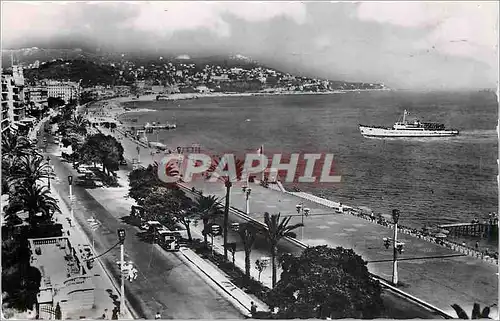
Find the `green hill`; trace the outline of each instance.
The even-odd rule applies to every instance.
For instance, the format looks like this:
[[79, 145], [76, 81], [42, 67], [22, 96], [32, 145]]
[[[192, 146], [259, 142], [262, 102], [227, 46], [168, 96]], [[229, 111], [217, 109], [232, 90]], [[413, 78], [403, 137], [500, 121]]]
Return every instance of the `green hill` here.
[[73, 60], [67, 61], [58, 60], [40, 64], [39, 69], [27, 69], [24, 71], [25, 77], [29, 82], [33, 82], [44, 79], [67, 80], [78, 82], [81, 78], [82, 82], [82, 86], [105, 85], [114, 85], [119, 75], [119, 71], [113, 66], [96, 64], [86, 60]]

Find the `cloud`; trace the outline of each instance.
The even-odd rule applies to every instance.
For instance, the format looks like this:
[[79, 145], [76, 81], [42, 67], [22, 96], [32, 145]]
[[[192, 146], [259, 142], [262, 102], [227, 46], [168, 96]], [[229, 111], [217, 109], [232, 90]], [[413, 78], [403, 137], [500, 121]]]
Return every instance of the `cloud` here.
[[300, 3], [269, 3], [247, 2], [152, 2], [138, 5], [140, 12], [139, 16], [132, 22], [134, 27], [143, 30], [159, 33], [170, 34], [178, 30], [189, 30], [205, 28], [210, 30], [220, 37], [228, 37], [231, 33], [230, 25], [224, 19], [224, 15], [231, 15], [249, 22], [256, 22], [268, 20], [278, 17], [286, 17], [298, 23], [304, 23], [306, 16], [305, 6]]
[[497, 67], [498, 31], [498, 2], [451, 2], [431, 3], [427, 2], [391, 3], [384, 3], [366, 2], [359, 4], [356, 17], [361, 20], [395, 25], [410, 28], [428, 29], [426, 35], [414, 43], [414, 48], [418, 50], [432, 49], [446, 55], [468, 57], [488, 63], [493, 68]]

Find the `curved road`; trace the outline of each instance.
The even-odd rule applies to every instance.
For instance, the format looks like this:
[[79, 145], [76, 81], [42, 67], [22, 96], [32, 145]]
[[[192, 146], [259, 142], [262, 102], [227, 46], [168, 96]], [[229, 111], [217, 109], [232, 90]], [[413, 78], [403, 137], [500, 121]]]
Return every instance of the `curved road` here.
[[[75, 185], [73, 191], [76, 201], [74, 213], [75, 217], [89, 238], [92, 239], [92, 232], [88, 226], [87, 219], [94, 217], [103, 224], [95, 233], [95, 248], [97, 253], [102, 253], [117, 243], [117, 237], [116, 232], [118, 228], [125, 228], [127, 237], [125, 244], [126, 260], [131, 260], [139, 271], [137, 279], [132, 282], [126, 281], [125, 288], [126, 298], [139, 318], [153, 319], [156, 313], [160, 312], [162, 319], [238, 319], [243, 318], [240, 312], [190, 268], [179, 259], [176, 253], [165, 252], [141, 240], [139, 231], [136, 227], [123, 223], [121, 218], [129, 215], [130, 207], [115, 206], [112, 194], [108, 196], [111, 201], [106, 201], [107, 190], [98, 189], [90, 192]], [[59, 157], [51, 155], [51, 163], [54, 167], [58, 178], [52, 181], [63, 197], [65, 202], [69, 202], [69, 188], [67, 180], [68, 175], [77, 175], [70, 165], [61, 163]], [[100, 259], [115, 280], [116, 284], [120, 284], [119, 270], [116, 263], [119, 259], [119, 248], [118, 246]], [[90, 194], [93, 192], [103, 198], [100, 203]]]

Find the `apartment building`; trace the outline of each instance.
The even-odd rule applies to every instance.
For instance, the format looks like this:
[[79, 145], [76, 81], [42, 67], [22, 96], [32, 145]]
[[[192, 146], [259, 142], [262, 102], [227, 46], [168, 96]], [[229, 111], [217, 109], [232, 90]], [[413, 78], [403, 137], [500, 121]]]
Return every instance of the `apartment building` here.
[[61, 98], [67, 103], [74, 99], [78, 99], [79, 95], [79, 87], [78, 83], [67, 81], [47, 80], [42, 83], [42, 87], [46, 87], [48, 97]]
[[18, 130], [20, 126], [25, 126], [21, 121], [25, 118], [24, 91], [23, 93], [24, 86], [24, 79], [22, 76], [22, 69], [15, 66], [13, 68], [12, 74], [7, 74], [2, 71], [1, 80], [1, 85], [2, 89], [1, 96], [2, 113], [1, 122], [1, 129], [2, 133], [8, 130]]
[[26, 87], [25, 90], [25, 101], [28, 103], [32, 102], [36, 104], [42, 104], [46, 102], [47, 102], [49, 96], [48, 95], [48, 89], [45, 87], [39, 86], [35, 86], [33, 87]]

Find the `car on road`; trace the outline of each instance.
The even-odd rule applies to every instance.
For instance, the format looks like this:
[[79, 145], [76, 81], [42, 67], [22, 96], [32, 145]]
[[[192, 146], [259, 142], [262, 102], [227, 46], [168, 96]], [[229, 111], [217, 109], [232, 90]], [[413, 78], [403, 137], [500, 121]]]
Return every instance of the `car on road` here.
[[91, 188], [102, 187], [103, 185], [103, 183], [102, 182], [91, 179], [83, 178], [78, 178], [75, 183], [76, 183], [77, 186], [81, 186], [87, 188]]
[[127, 163], [125, 159], [123, 159], [120, 161], [120, 165], [125, 166], [127, 165]]

